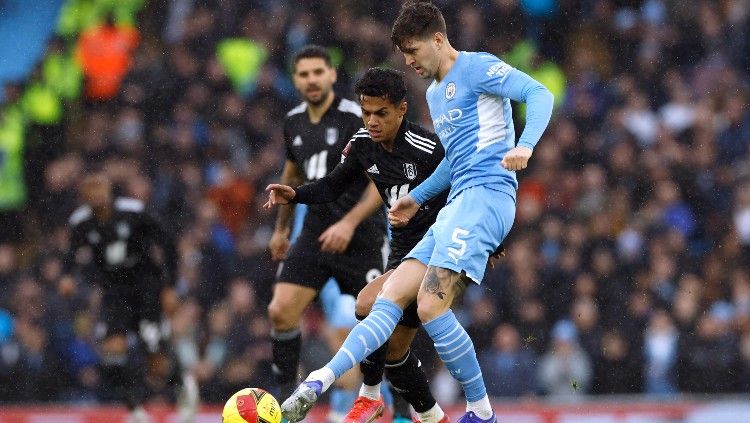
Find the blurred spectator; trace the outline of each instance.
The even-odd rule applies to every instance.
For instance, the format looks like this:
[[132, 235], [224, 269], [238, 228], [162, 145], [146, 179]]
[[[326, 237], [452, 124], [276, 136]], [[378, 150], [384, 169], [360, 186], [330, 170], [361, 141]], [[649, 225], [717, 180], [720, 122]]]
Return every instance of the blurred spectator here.
[[592, 373], [591, 362], [578, 343], [575, 324], [565, 320], [557, 322], [552, 330], [551, 350], [541, 357], [538, 369], [541, 388], [548, 395], [560, 398], [568, 398], [582, 395], [588, 392], [591, 385]]
[[681, 391], [701, 393], [718, 393], [737, 392], [740, 386], [741, 365], [740, 358], [740, 353], [737, 336], [729, 330], [734, 308], [725, 303], [716, 303], [697, 322], [695, 334], [689, 334], [680, 340], [680, 347], [678, 359], [678, 385]]
[[522, 347], [518, 331], [512, 325], [504, 324], [496, 328], [492, 338], [492, 346], [479, 356], [479, 361], [482, 368], [483, 376], [487, 381], [487, 391], [489, 396], [504, 397], [515, 397], [533, 395], [536, 391], [535, 381], [536, 363], [536, 357], [532, 350]]
[[132, 54], [139, 41], [139, 33], [136, 28], [115, 23], [114, 16], [110, 14], [106, 18], [104, 22], [87, 30], [82, 33], [78, 42], [77, 55], [85, 76], [85, 92], [88, 98], [99, 101], [112, 99], [117, 95], [122, 81], [131, 65]]
[[670, 316], [665, 310], [659, 309], [654, 312], [644, 337], [644, 350], [645, 370], [644, 377], [646, 393], [664, 395], [677, 393], [676, 372], [679, 336]]

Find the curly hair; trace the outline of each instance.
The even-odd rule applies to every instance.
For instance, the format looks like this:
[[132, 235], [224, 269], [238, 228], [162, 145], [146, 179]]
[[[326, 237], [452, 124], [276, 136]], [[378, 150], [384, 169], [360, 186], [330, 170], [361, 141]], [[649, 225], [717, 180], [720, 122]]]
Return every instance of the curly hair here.
[[395, 70], [375, 67], [368, 70], [356, 83], [354, 89], [358, 98], [363, 95], [375, 97], [384, 97], [390, 102], [396, 106], [405, 100], [407, 91], [403, 73], [399, 71]]
[[398, 16], [393, 25], [391, 37], [392, 44], [401, 49], [406, 41], [416, 38], [421, 39], [427, 38], [435, 33], [440, 32], [446, 35], [446, 24], [443, 16], [440, 10], [433, 4], [429, 1], [408, 1], [402, 7]]

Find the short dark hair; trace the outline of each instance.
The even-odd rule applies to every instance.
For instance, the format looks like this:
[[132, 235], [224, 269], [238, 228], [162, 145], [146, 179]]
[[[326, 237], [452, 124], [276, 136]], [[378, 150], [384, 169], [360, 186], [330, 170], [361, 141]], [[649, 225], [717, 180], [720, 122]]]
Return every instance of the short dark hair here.
[[416, 38], [423, 39], [432, 35], [437, 32], [446, 33], [446, 25], [445, 20], [440, 10], [433, 4], [429, 1], [408, 1], [402, 7], [398, 16], [393, 25], [391, 37], [392, 42], [397, 48], [402, 48], [404, 43], [410, 39]]
[[324, 47], [317, 45], [307, 45], [299, 50], [293, 57], [293, 70], [296, 69], [296, 65], [300, 60], [310, 58], [319, 58], [323, 60], [328, 67], [332, 67], [332, 61], [331, 57], [329, 53]]
[[368, 70], [355, 84], [355, 92], [358, 98], [363, 95], [375, 97], [384, 97], [390, 102], [396, 106], [405, 100], [407, 91], [403, 73], [397, 70], [375, 67]]

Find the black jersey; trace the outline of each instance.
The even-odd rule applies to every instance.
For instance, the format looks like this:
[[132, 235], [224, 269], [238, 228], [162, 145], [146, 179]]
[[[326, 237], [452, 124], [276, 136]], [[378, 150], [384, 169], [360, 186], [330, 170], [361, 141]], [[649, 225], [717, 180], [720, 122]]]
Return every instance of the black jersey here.
[[[144, 204], [139, 200], [128, 198], [117, 198], [114, 202], [111, 216], [108, 222], [100, 224], [96, 219], [90, 206], [85, 205], [80, 207], [71, 215], [69, 222], [71, 229], [71, 244], [68, 256], [65, 261], [66, 271], [70, 270], [78, 250], [85, 246], [91, 247], [93, 263], [102, 274], [107, 284], [136, 284], [147, 275], [164, 275], [167, 283], [172, 284], [176, 275], [177, 255], [173, 239], [157, 221], [144, 212]], [[154, 244], [160, 246], [164, 253], [164, 271], [151, 260], [151, 248]]]
[[[301, 203], [321, 203], [335, 199], [352, 179], [359, 175], [365, 174], [375, 183], [384, 202], [389, 206], [396, 200], [402, 197], [432, 174], [444, 157], [444, 149], [437, 136], [418, 125], [404, 119], [393, 143], [393, 151], [387, 152], [380, 143], [373, 142], [365, 128], [360, 129], [353, 137], [342, 154], [340, 164], [326, 177], [314, 183], [297, 188], [294, 201]], [[406, 226], [392, 229], [391, 249], [394, 256], [401, 258], [411, 250], [435, 221], [438, 213], [445, 204], [448, 194], [447, 190], [424, 204]]]
[[[343, 149], [362, 124], [360, 105], [350, 100], [336, 97], [318, 124], [311, 123], [307, 113], [307, 103], [303, 103], [288, 112], [284, 121], [284, 135], [287, 159], [294, 162], [302, 171], [306, 184], [324, 177], [338, 165]], [[334, 201], [309, 207], [304, 223], [303, 230], [319, 233], [338, 221], [359, 202], [368, 183], [368, 179], [362, 173], [351, 178], [341, 196]], [[354, 237], [363, 240], [381, 239], [385, 232], [385, 214], [383, 210], [379, 210], [358, 225]]]

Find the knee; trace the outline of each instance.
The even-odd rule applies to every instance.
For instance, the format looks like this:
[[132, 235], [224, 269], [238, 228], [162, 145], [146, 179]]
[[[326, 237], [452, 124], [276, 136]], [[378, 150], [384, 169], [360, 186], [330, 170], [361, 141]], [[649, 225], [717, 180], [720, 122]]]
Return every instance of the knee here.
[[366, 293], [363, 289], [359, 294], [356, 299], [355, 308], [355, 312], [357, 316], [367, 316], [370, 312], [375, 301], [375, 297]]
[[422, 297], [418, 299], [417, 306], [417, 313], [420, 320], [423, 324], [428, 322], [434, 319], [440, 315], [441, 310], [436, 305], [436, 304], [427, 297]]
[[288, 308], [283, 304], [277, 301], [272, 300], [268, 307], [268, 317], [274, 330], [281, 331], [291, 330], [296, 327], [298, 322], [293, 317]]
[[393, 337], [389, 339], [386, 355], [386, 362], [394, 362], [403, 359], [409, 350], [410, 344], [409, 342], [402, 342]]

